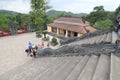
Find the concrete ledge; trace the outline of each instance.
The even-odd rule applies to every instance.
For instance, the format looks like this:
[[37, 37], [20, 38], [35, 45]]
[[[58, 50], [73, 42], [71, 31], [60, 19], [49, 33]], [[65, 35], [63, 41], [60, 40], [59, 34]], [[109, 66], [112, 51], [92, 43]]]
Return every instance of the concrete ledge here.
[[110, 76], [110, 80], [120, 80], [120, 58], [111, 53], [111, 69]]
[[109, 75], [110, 71], [110, 57], [106, 55], [102, 54], [101, 55], [98, 62], [96, 70], [93, 77], [93, 80], [109, 80], [109, 77], [110, 73]]

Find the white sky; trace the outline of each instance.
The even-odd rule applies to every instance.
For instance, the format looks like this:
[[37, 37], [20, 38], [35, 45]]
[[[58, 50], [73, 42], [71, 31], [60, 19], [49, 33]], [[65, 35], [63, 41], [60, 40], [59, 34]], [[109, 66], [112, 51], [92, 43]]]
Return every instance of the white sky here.
[[[115, 11], [115, 10], [120, 4], [120, 0], [47, 0], [49, 1], [49, 5], [53, 7], [51, 8], [56, 10], [63, 11], [69, 11], [75, 13], [90, 13], [90, 12], [94, 10], [92, 9], [96, 6], [98, 6], [103, 5], [105, 10], [110, 11]], [[0, 0], [0, 9], [11, 10], [11, 11], [15, 11], [23, 13], [29, 13], [30, 9], [30, 0]]]

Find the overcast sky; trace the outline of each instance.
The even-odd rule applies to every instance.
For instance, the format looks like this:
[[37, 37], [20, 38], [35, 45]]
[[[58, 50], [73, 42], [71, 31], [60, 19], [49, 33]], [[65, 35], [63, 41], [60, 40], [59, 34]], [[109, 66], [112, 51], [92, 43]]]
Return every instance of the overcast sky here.
[[[105, 10], [110, 11], [115, 11], [115, 10], [120, 4], [120, 0], [47, 0], [49, 1], [49, 5], [53, 7], [51, 8], [56, 10], [63, 11], [69, 11], [75, 13], [90, 13], [90, 12], [94, 10], [92, 9], [96, 6], [98, 6], [103, 5]], [[29, 13], [30, 9], [30, 0], [0, 0], [0, 9], [11, 10], [11, 11], [15, 11], [23, 13]]]

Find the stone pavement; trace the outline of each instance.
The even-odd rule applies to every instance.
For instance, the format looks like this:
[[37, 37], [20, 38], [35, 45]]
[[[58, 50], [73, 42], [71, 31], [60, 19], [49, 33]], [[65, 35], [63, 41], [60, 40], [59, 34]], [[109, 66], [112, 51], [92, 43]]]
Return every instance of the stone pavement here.
[[[7, 52], [0, 53], [2, 57], [0, 57], [1, 61], [0, 66], [2, 71], [3, 69], [4, 73], [5, 71], [9, 70], [11, 71], [9, 71], [4, 74], [0, 75], [0, 80], [119, 80], [120, 78], [120, 68], [119, 70], [120, 62], [120, 57], [116, 56], [113, 51], [113, 53], [108, 55], [108, 53], [104, 52], [104, 54], [102, 53], [99, 54], [101, 55], [92, 54], [95, 52], [95, 53], [99, 53], [96, 50], [94, 52], [93, 47], [94, 49], [96, 46], [94, 45], [100, 45], [96, 47], [98, 48], [103, 51], [107, 51], [105, 50], [106, 46], [105, 45], [109, 46], [113, 44], [110, 43], [104, 44], [99, 43], [95, 44], [94, 43], [92, 47], [91, 45], [93, 44], [86, 44], [82, 45], [82, 46], [90, 48], [91, 51], [93, 51], [91, 55], [81, 55], [73, 56], [75, 55], [69, 56], [56, 56], [44, 57], [38, 58], [31, 60], [31, 58], [26, 58], [23, 53], [24, 53], [24, 49], [28, 43], [29, 40], [34, 43], [36, 44], [41, 43], [41, 39], [37, 38], [36, 38], [34, 33], [31, 33], [27, 34], [17, 36], [7, 37], [6, 38], [6, 39], [2, 38], [0, 40], [2, 46], [0, 46], [1, 50], [5, 51]], [[12, 68], [13, 68], [12, 64], [15, 64], [15, 66], [19, 66], [12, 70], [9, 69]], [[103, 35], [100, 39], [100, 41], [104, 40], [106, 39], [101, 39], [105, 37]], [[16, 55], [16, 53], [19, 49], [21, 52], [22, 53], [18, 52]], [[109, 36], [108, 37], [109, 39], [113, 39]], [[85, 53], [86, 50], [85, 50], [81, 53]], [[17, 48], [16, 47], [18, 48], [14, 50], [13, 48]], [[69, 54], [69, 52], [65, 52], [68, 54]], [[24, 63], [26, 64], [22, 65], [20, 65]], [[8, 54], [7, 51], [7, 50], [9, 50]], [[10, 57], [6, 59], [6, 57]], [[62, 53], [61, 51], [58, 52]], [[15, 61], [12, 63], [10, 62]], [[98, 47], [100, 46], [101, 44], [101, 47]], [[73, 49], [72, 46], [71, 49]], [[10, 59], [9, 60], [9, 61], [6, 60]], [[8, 44], [7, 41], [7, 40], [8, 40]], [[88, 50], [87, 53], [89, 52]], [[9, 39], [7, 38], [11, 38]], [[91, 39], [90, 41], [92, 41]], [[4, 45], [3, 43], [4, 41]], [[110, 51], [109, 53], [111, 53]], [[80, 47], [81, 49], [81, 46]], [[5, 53], [7, 54], [4, 54]], [[20, 60], [22, 61], [19, 61]], [[30, 60], [32, 61], [29, 61]], [[28, 61], [30, 62], [27, 62]]]
[[[32, 60], [32, 58], [26, 56], [25, 53], [25, 49], [27, 48], [28, 44], [29, 40], [30, 41], [34, 44], [40, 44], [42, 43], [42, 39], [40, 38], [36, 38], [35, 33], [28, 33], [24, 34], [11, 36], [3, 37], [0, 38], [0, 74], [2, 74], [9, 70], [10, 70], [25, 63], [30, 60]], [[45, 42], [45, 47], [47, 47], [46, 44], [47, 46], [47, 42]], [[52, 38], [50, 35], [50, 39]], [[52, 47], [53, 49], [56, 47]]]

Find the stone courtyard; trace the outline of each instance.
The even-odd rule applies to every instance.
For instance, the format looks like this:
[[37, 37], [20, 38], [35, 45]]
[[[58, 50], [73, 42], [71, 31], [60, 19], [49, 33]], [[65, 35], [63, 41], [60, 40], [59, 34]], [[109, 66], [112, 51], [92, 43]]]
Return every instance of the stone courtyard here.
[[[54, 47], [47, 48], [44, 50], [45, 56], [41, 56], [40, 58], [31, 59], [33, 58], [27, 57], [24, 53], [24, 49], [27, 48], [28, 42], [30, 41], [35, 44], [42, 43], [41, 38], [36, 38], [35, 34], [34, 33], [30, 33], [22, 35], [11, 36], [2, 38], [0, 39], [1, 45], [1, 49], [0, 50], [4, 52], [1, 53], [0, 60], [0, 70], [1, 68], [0, 76], [0, 80], [99, 80], [119, 80], [120, 78], [120, 74], [119, 76], [120, 70], [119, 68], [120, 64], [120, 57], [115, 54], [119, 54], [119, 47], [116, 46], [113, 42], [117, 36], [113, 35], [115, 34], [111, 32], [107, 32], [109, 33], [106, 33], [83, 39], [65, 45]], [[6, 42], [9, 41], [8, 43]]]
[[[42, 43], [42, 39], [40, 38], [36, 38], [35, 33], [28, 33], [24, 34], [11, 36], [3, 37], [0, 38], [0, 74], [5, 73], [7, 71], [12, 69], [25, 63], [28, 61], [32, 60], [32, 59], [31, 57], [27, 57], [25, 53], [25, 49], [27, 48], [28, 44], [29, 40], [30, 41], [34, 44], [40, 44]], [[46, 46], [47, 42], [43, 42], [45, 43], [45, 47], [48, 47]]]

